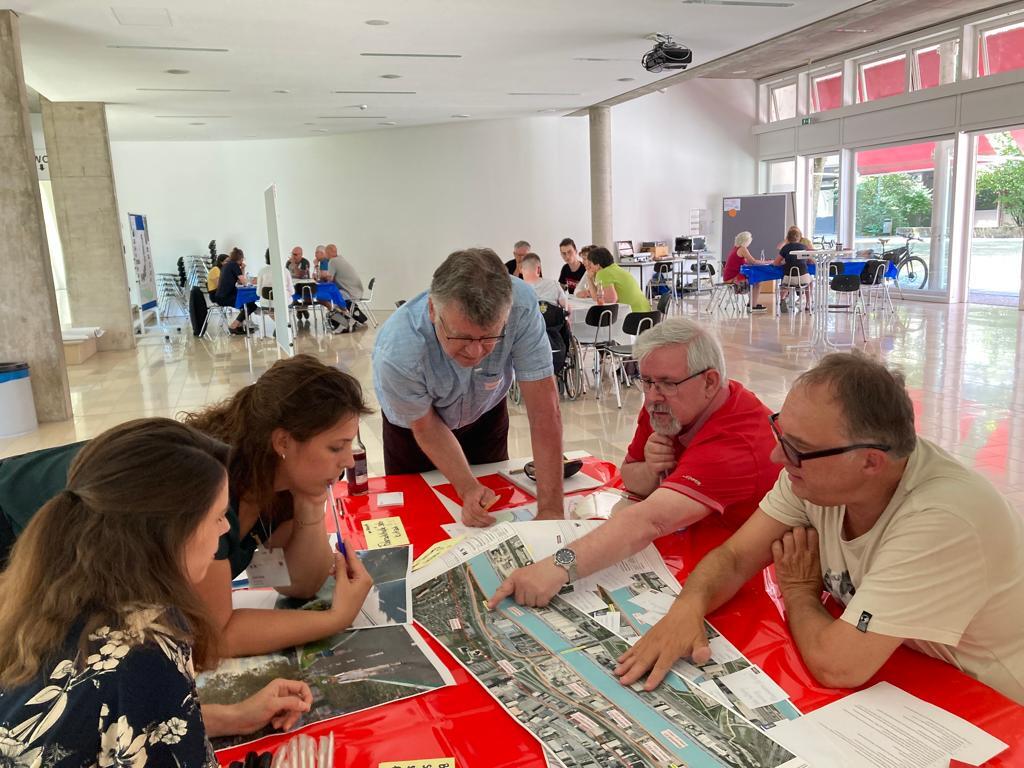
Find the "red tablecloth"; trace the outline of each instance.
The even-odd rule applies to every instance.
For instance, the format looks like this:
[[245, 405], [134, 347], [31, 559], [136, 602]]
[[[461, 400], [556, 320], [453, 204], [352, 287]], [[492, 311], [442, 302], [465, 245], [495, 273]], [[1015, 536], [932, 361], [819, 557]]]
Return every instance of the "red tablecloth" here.
[[[444, 649], [416, 627], [454, 675], [456, 685], [371, 710], [325, 722], [305, 729], [312, 737], [334, 730], [336, 749], [335, 765], [347, 768], [376, 768], [381, 761], [455, 757], [458, 766], [497, 768], [541, 768], [545, 763], [540, 747]], [[901, 647], [867, 685], [884, 680], [974, 723], [1011, 746], [1008, 750], [985, 765], [1016, 768], [1024, 765], [1024, 708], [941, 662]], [[734, 599], [708, 619], [789, 693], [795, 706], [805, 713], [842, 697], [849, 691], [824, 688], [816, 684], [799, 657], [778, 608], [769, 595], [772, 585], [769, 574], [753, 578]], [[452, 518], [430, 488], [418, 475], [371, 478], [368, 495], [346, 498], [343, 482], [335, 491], [345, 501], [345, 523], [355, 541], [362, 542], [362, 519], [401, 515], [416, 557], [446, 534], [438, 527]], [[677, 573], [681, 582], [705, 553], [728, 537], [728, 531], [707, 519], [683, 533], [666, 536], [655, 543], [671, 570]], [[377, 492], [402, 491], [405, 506], [378, 508], [374, 502]], [[614, 482], [612, 464], [588, 459], [587, 473]], [[242, 757], [246, 747], [220, 751], [218, 757], [221, 765]], [[291, 733], [264, 743], [264, 750], [295, 735]]]

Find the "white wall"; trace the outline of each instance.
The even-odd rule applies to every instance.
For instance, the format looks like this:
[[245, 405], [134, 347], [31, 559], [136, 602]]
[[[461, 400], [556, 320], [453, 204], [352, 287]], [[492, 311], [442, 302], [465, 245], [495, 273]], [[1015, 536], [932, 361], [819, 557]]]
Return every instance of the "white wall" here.
[[209, 239], [216, 239], [221, 253], [236, 245], [246, 252], [249, 272], [259, 271], [267, 243], [263, 191], [271, 183], [277, 183], [281, 234], [284, 249], [299, 243], [309, 256], [317, 243], [335, 242], [365, 280], [379, 278], [374, 304], [385, 308], [426, 288], [435, 266], [452, 250], [473, 245], [490, 246], [509, 259], [514, 241], [528, 239], [543, 259], [545, 274], [555, 275], [561, 264], [557, 244], [564, 235], [586, 240], [590, 231], [588, 129], [583, 118], [537, 118], [473, 122], [304, 139], [224, 142], [111, 142], [115, 180], [123, 227], [128, 213], [147, 214], [156, 271], [174, 272], [179, 255], [206, 253]]
[[756, 142], [752, 130], [756, 120], [756, 90], [753, 81], [696, 79], [612, 108], [614, 239], [635, 241], [666, 240], [671, 250], [673, 237], [688, 234], [690, 208], [706, 208], [709, 216], [708, 248], [716, 253], [720, 246], [722, 196], [755, 194]]

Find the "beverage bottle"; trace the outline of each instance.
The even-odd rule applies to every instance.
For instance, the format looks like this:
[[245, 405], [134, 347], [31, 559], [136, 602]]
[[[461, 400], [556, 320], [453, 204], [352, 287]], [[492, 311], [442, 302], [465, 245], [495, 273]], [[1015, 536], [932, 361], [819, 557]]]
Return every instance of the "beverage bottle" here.
[[367, 456], [365, 447], [358, 432], [352, 446], [353, 460], [353, 466], [347, 468], [346, 473], [348, 495], [357, 495], [366, 494], [368, 490], [368, 479]]

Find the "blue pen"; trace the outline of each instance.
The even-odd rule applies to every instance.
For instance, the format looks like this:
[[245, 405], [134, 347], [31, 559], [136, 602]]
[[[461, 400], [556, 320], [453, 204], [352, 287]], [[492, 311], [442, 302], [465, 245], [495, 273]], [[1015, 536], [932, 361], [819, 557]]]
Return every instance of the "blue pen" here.
[[336, 533], [336, 549], [341, 555], [346, 555], [346, 551], [341, 532], [341, 527], [337, 501], [334, 495], [332, 485], [328, 483], [327, 488], [330, 500]]

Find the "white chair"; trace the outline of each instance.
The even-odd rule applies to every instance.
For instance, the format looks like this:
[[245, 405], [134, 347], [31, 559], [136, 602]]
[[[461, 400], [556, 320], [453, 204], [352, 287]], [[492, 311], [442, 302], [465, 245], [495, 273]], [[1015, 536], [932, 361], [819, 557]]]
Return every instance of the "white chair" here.
[[238, 310], [234, 308], [214, 304], [209, 306], [208, 305], [206, 317], [199, 334], [200, 338], [204, 336], [210, 323], [212, 318], [218, 321], [223, 331], [228, 332], [230, 324], [233, 321]]
[[370, 302], [372, 301], [376, 277], [371, 277], [367, 284], [367, 289], [362, 298], [352, 302], [368, 317], [374, 328], [378, 327], [378, 323], [370, 306]]

